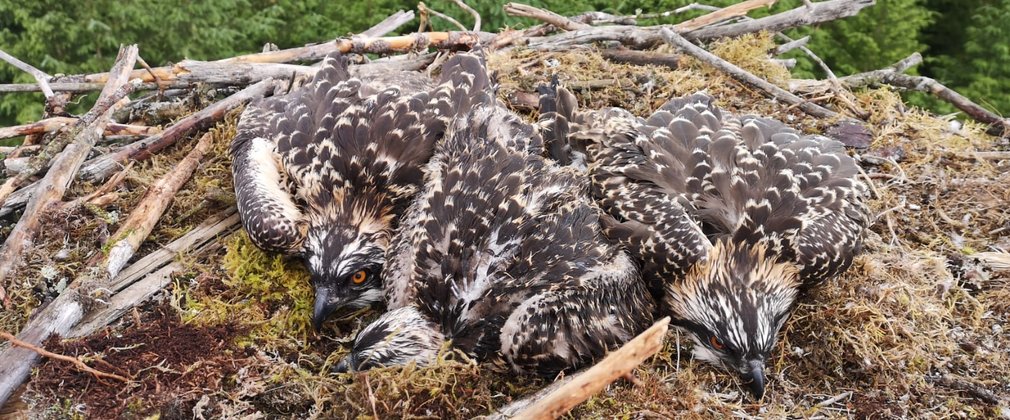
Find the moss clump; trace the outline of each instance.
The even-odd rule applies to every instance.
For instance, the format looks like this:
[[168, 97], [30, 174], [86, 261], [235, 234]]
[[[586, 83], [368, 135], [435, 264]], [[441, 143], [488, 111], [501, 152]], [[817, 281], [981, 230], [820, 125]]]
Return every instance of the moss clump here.
[[313, 301], [313, 293], [308, 281], [308, 274], [302, 264], [279, 255], [268, 254], [254, 246], [244, 231], [231, 236], [226, 245], [227, 251], [219, 262], [222, 273], [220, 287], [205, 283], [195, 290], [189, 291], [184, 302], [179, 305], [183, 312], [183, 319], [189, 322], [208, 323], [215, 324], [228, 321], [237, 321], [253, 326], [247, 338], [249, 342], [239, 344], [264, 343], [276, 345], [289, 340], [303, 344], [311, 333], [311, 316]]
[[[737, 38], [722, 39], [713, 43], [710, 47], [712, 53], [735, 65], [780, 87], [786, 87], [792, 77], [788, 69], [784, 66], [771, 60], [769, 53], [777, 48], [771, 33], [763, 31], [762, 32], [747, 34]], [[718, 77], [723, 75], [719, 70], [711, 69], [706, 69], [706, 72], [716, 72]]]

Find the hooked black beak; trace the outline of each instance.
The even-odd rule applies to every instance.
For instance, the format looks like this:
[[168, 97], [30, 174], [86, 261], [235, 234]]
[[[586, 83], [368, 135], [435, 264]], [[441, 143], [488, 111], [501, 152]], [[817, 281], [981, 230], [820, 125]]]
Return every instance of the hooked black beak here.
[[763, 371], [764, 369], [764, 362], [760, 360], [752, 360], [748, 362], [749, 367], [749, 371], [743, 374], [742, 379], [747, 384], [752, 395], [754, 396], [755, 400], [761, 400], [764, 394], [766, 379]]
[[315, 289], [315, 297], [312, 321], [314, 327], [317, 332], [320, 331], [323, 324], [328, 317], [339, 305], [331, 301], [332, 290], [328, 288], [320, 287]]

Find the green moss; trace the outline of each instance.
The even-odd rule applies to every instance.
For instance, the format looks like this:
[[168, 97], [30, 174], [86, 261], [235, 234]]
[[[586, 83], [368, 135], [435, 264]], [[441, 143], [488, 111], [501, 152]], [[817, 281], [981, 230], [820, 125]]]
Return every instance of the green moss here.
[[227, 240], [227, 250], [220, 262], [223, 273], [221, 281], [227, 290], [187, 290], [183, 287], [177, 287], [177, 299], [185, 322], [216, 323], [235, 320], [253, 327], [248, 335], [238, 344], [251, 344], [255, 342], [275, 343], [292, 340], [300, 344], [306, 341], [311, 332], [310, 315], [312, 311], [313, 295], [308, 280], [308, 273], [301, 264], [278, 255], [267, 254], [253, 245], [245, 232], [238, 232]]

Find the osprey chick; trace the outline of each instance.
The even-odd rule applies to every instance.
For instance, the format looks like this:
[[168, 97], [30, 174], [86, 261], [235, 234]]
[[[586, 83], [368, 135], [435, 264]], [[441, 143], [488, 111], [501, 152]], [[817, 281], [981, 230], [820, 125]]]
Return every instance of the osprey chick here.
[[540, 156], [544, 144], [533, 128], [499, 105], [483, 105], [453, 122], [449, 134], [438, 146], [427, 168], [427, 181], [406, 214], [390, 248], [384, 274], [389, 311], [358, 333], [351, 353], [337, 366], [338, 371], [433, 361], [447, 339], [456, 348], [480, 360], [501, 357], [515, 370], [551, 376], [565, 369], [582, 365], [621, 345], [651, 324], [653, 303], [631, 257], [606, 240], [599, 228], [599, 210], [588, 196], [580, 175], [569, 168], [562, 168]]
[[317, 329], [329, 314], [341, 307], [361, 308], [382, 300], [380, 275], [386, 249], [397, 219], [423, 179], [421, 168], [431, 156], [435, 141], [443, 136], [447, 123], [461, 111], [489, 99], [490, 82], [483, 69], [482, 59], [473, 55], [456, 55], [446, 62], [438, 85], [415, 73], [400, 72], [365, 82], [350, 76], [345, 59], [336, 54], [327, 57], [310, 83], [288, 94], [255, 101], [243, 111], [231, 149], [238, 208], [244, 226], [253, 242], [264, 250], [300, 255], [309, 269], [315, 293], [313, 321]]
[[694, 339], [694, 356], [740, 374], [757, 399], [763, 395], [765, 384], [764, 365], [801, 291], [844, 272], [861, 248], [863, 233], [869, 218], [864, 202], [866, 187], [856, 179], [857, 166], [837, 141], [818, 136], [804, 136], [776, 121], [752, 116], [739, 117], [716, 108], [708, 95], [698, 94], [672, 100], [645, 120], [618, 109], [578, 113], [574, 97], [564, 89], [547, 88], [545, 101], [552, 112], [544, 117], [557, 131], [570, 131], [568, 147], [588, 154], [593, 194], [611, 218], [604, 219], [607, 235], [625, 245], [642, 263], [642, 273], [652, 292], [662, 297], [660, 307]]

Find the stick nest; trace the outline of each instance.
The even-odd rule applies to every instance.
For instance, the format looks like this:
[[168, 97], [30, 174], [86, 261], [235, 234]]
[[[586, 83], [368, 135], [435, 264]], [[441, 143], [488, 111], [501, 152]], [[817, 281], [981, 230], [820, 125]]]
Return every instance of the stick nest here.
[[[946, 417], [986, 417], [1000, 415], [1010, 394], [1010, 334], [1006, 333], [1010, 294], [1007, 271], [997, 272], [972, 256], [979, 251], [1010, 250], [1010, 174], [1007, 161], [976, 159], [972, 154], [1008, 148], [974, 124], [954, 125], [949, 120], [906, 106], [895, 92], [881, 89], [856, 92], [856, 105], [870, 113], [871, 146], [856, 153], [874, 188], [870, 206], [876, 216], [863, 252], [845, 275], [807, 295], [787, 325], [770, 364], [770, 386], [762, 405], [749, 402], [732, 376], [689, 358], [689, 343], [672, 330], [661, 353], [638, 370], [639, 386], [621, 380], [571, 413], [574, 418], [751, 416]], [[435, 367], [374, 370], [354, 375], [330, 375], [330, 367], [344, 354], [356, 330], [376, 316], [375, 312], [350, 313], [317, 336], [307, 323], [313, 299], [301, 263], [262, 253], [238, 232], [217, 255], [191, 260], [189, 273], [181, 273], [162, 302], [143, 311], [139, 323], [126, 317], [119, 325], [79, 341], [50, 341], [47, 349], [84, 357], [94, 366], [139, 378], [125, 393], [120, 384], [104, 383], [57, 362], [47, 362], [37, 372], [24, 399], [43, 417], [82, 414], [89, 417], [142, 416], [156, 413], [232, 417], [254, 415], [289, 418], [361, 416], [442, 418], [479, 416], [546, 385], [545, 380], [512, 376], [497, 366], [479, 365], [447, 350]], [[620, 106], [644, 117], [672, 97], [705, 90], [731, 111], [772, 116], [806, 132], [822, 133], [829, 124], [769, 100], [716, 71], [687, 59], [679, 69], [612, 63], [592, 49], [548, 53], [517, 49], [489, 56], [489, 66], [497, 72], [503, 99], [517, 92], [530, 92], [556, 75], [576, 93], [583, 107]], [[0, 315], [0, 326], [15, 331], [33, 307], [50, 298], [62, 277], [68, 277], [90, 253], [101, 252], [101, 232], [115, 230], [115, 214], [125, 212], [152, 181], [189, 150], [185, 143], [132, 170], [119, 201], [101, 209], [80, 209], [53, 219], [18, 278], [49, 280], [14, 285], [9, 289], [20, 309]], [[148, 241], [149, 251], [180, 235], [207, 216], [233, 202], [226, 148], [235, 124], [235, 115], [214, 129], [216, 146]], [[789, 80], [788, 71], [767, 58], [773, 45], [766, 34], [720, 43], [713, 52], [779, 85]], [[979, 390], [987, 390], [1003, 401], [993, 401]], [[64, 248], [74, 250], [57, 260], [55, 256]]]

